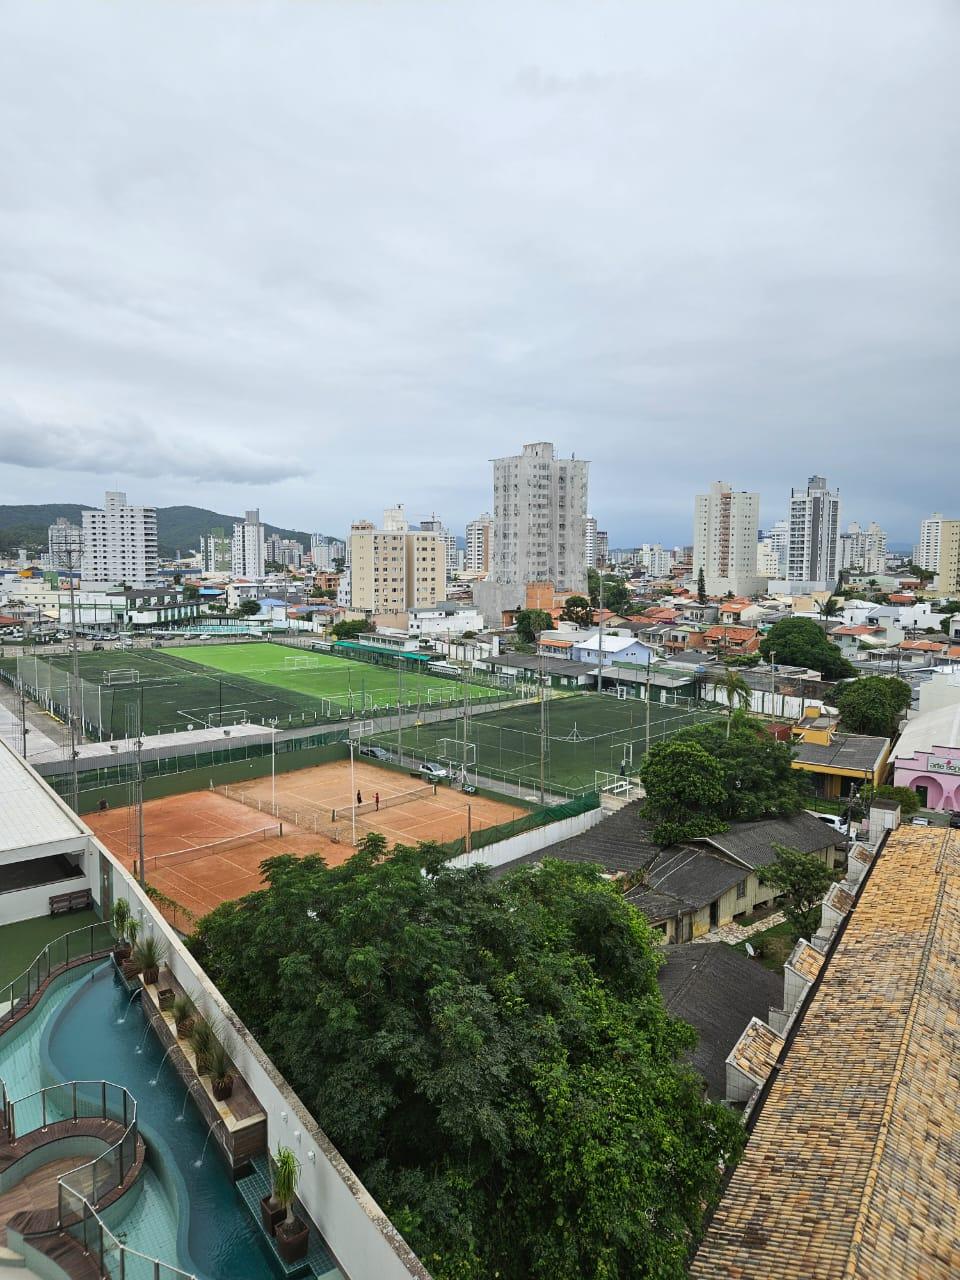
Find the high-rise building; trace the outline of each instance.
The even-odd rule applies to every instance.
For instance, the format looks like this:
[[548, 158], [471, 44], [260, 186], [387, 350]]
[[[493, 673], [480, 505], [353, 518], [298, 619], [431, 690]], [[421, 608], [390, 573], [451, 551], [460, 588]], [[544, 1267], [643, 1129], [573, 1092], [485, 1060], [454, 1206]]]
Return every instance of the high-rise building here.
[[776, 568], [774, 572], [768, 575], [761, 571], [761, 576], [786, 579], [788, 568], [789, 536], [789, 521], [781, 519], [774, 522], [768, 529], [764, 530], [761, 536], [761, 541], [767, 543], [770, 551], [776, 556]]
[[923, 520], [920, 527], [920, 542], [914, 550], [914, 560], [919, 567], [934, 573], [938, 573], [939, 568], [942, 527], [945, 519], [941, 513], [936, 513]]
[[607, 532], [599, 529], [596, 532], [596, 551], [594, 567], [599, 567], [604, 566], [608, 563], [609, 553], [609, 536]]
[[385, 509], [383, 520], [383, 530], [387, 532], [406, 532], [409, 528], [409, 523], [406, 518], [403, 503], [394, 507]]
[[655, 577], [667, 577], [674, 562], [674, 556], [672, 552], [664, 549], [661, 544], [644, 544], [635, 552], [635, 557], [650, 576]]
[[277, 534], [273, 534], [265, 538], [265, 561], [278, 564], [286, 568], [299, 568], [302, 562], [303, 550], [301, 543], [296, 539], [284, 538]]
[[586, 520], [589, 461], [557, 458], [550, 442], [524, 445], [521, 455], [494, 460], [494, 522], [493, 571], [496, 582], [525, 585], [529, 582], [552, 581], [558, 588], [582, 592], [586, 586], [586, 560], [584, 546], [584, 524]]
[[584, 540], [586, 564], [588, 568], [595, 568], [597, 564], [597, 519], [592, 515], [588, 514], [585, 518], [584, 527]]
[[202, 539], [201, 552], [201, 561], [203, 573], [232, 573], [232, 562], [233, 538], [221, 527], [212, 530], [207, 536]]
[[103, 510], [82, 511], [82, 541], [81, 578], [90, 584], [113, 585], [123, 583], [136, 588], [155, 586], [159, 573], [156, 508], [128, 505], [125, 492], [106, 492]]
[[787, 577], [794, 582], [822, 583], [829, 589], [836, 582], [839, 564], [839, 492], [828, 490], [826, 478], [820, 476], [811, 476], [805, 489], [793, 489], [790, 502], [788, 562]]
[[337, 561], [346, 561], [346, 545], [344, 541], [329, 538], [319, 534], [311, 534], [311, 554], [314, 566], [319, 570], [325, 572], [335, 572]]
[[876, 522], [872, 522], [865, 530], [856, 522], [851, 522], [846, 533], [840, 535], [840, 568], [872, 574], [882, 573], [885, 567], [887, 534]]
[[401, 613], [411, 608], [432, 606], [444, 598], [446, 591], [446, 546], [441, 537], [433, 531], [401, 529], [377, 529], [370, 521], [357, 521], [351, 526], [350, 541], [351, 570], [350, 575], [351, 607], [374, 613]]
[[231, 571], [235, 577], [257, 579], [264, 577], [266, 556], [265, 545], [265, 530], [260, 521], [258, 508], [245, 512], [245, 520], [234, 523], [232, 539]]
[[759, 515], [759, 494], [742, 491], [734, 491], [728, 483], [717, 481], [712, 484], [709, 493], [695, 497], [694, 538], [692, 569], [694, 578], [703, 570], [706, 590], [710, 595], [755, 595], [765, 586], [757, 572], [757, 550]]
[[48, 527], [48, 552], [49, 568], [54, 571], [67, 571], [71, 566], [80, 569], [80, 552], [82, 545], [82, 531], [80, 527], [71, 523], [68, 519], [61, 517]]
[[485, 512], [466, 525], [466, 545], [465, 570], [471, 573], [488, 573], [490, 565], [493, 531], [493, 519], [489, 513]]
[[446, 575], [448, 579], [457, 573], [459, 566], [458, 548], [456, 536], [447, 529], [434, 513], [430, 519], [421, 521], [420, 526], [421, 531], [435, 533], [443, 541], [445, 549], [445, 561]]
[[960, 520], [950, 520], [938, 517], [940, 523], [938, 532], [939, 542], [939, 555], [935, 588], [944, 595], [955, 597], [960, 596]]
[[763, 580], [777, 579], [783, 576], [780, 559], [777, 551], [769, 537], [762, 537], [757, 544], [757, 560], [756, 564], [758, 576]]

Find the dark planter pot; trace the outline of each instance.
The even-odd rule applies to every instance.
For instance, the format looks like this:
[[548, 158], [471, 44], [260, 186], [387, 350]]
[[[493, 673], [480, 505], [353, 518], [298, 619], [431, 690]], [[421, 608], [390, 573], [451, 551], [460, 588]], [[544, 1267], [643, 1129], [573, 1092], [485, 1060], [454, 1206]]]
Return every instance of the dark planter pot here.
[[128, 959], [122, 962], [122, 971], [124, 978], [129, 981], [137, 977], [140, 972], [140, 967], [136, 960], [132, 959]]
[[145, 984], [150, 985], [154, 985], [158, 982], [159, 976], [159, 966], [149, 968], [144, 968], [142, 974], [142, 979]]
[[211, 1085], [213, 1096], [217, 1101], [223, 1101], [227, 1099], [232, 1095], [233, 1085], [233, 1078], [231, 1074], [219, 1080], [214, 1080]]
[[175, 992], [171, 989], [165, 988], [158, 991], [158, 998], [159, 1008], [163, 1011], [171, 1010], [175, 999]]
[[114, 955], [119, 963], [128, 960], [132, 952], [132, 948], [130, 942], [118, 942], [114, 947]]
[[271, 1207], [271, 1196], [269, 1192], [261, 1201], [261, 1214], [264, 1230], [271, 1236], [275, 1235], [276, 1227], [285, 1219], [285, 1210], [279, 1207]]
[[196, 1069], [198, 1077], [199, 1076], [209, 1075], [210, 1065], [208, 1059], [203, 1056], [197, 1056], [196, 1061]]
[[176, 1032], [178, 1039], [188, 1039], [194, 1027], [194, 1021], [191, 1016], [176, 1023]]
[[309, 1235], [309, 1228], [299, 1220], [295, 1218], [291, 1228], [284, 1223], [279, 1224], [275, 1232], [275, 1237], [278, 1251], [284, 1263], [292, 1263], [305, 1257], [308, 1249]]

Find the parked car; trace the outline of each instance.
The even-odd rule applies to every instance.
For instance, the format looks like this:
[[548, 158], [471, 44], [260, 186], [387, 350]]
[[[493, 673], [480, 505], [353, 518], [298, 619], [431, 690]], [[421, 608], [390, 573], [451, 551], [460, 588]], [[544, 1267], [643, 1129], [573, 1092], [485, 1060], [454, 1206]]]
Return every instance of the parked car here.
[[949, 820], [949, 827], [953, 829], [960, 829], [960, 812], [955, 811], [950, 813]]
[[813, 811], [808, 811], [815, 817], [822, 822], [837, 831], [842, 831], [846, 830], [846, 819], [840, 816]]
[[373, 745], [364, 745], [359, 748], [359, 755], [379, 760], [388, 761], [390, 758], [390, 753], [381, 747]]
[[104, 646], [101, 642], [96, 642], [92, 644], [92, 651], [104, 651]]
[[430, 762], [424, 762], [417, 771], [417, 774], [426, 781], [436, 782], [446, 779], [449, 775], [448, 770], [439, 764]]
[[912, 825], [925, 827], [930, 825], [930, 819], [925, 816], [917, 815], [912, 818], [911, 823]]

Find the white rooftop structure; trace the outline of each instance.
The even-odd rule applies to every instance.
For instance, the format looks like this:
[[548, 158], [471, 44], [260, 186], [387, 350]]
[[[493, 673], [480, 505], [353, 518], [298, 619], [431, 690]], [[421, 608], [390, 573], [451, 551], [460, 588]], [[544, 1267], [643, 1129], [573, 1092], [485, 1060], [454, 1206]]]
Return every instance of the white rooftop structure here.
[[929, 752], [934, 746], [947, 748], [960, 747], [960, 704], [954, 704], [919, 715], [907, 722], [899, 739], [891, 751], [890, 760], [911, 757], [918, 752]]
[[0, 825], [0, 855], [14, 851], [34, 856], [86, 848], [87, 829], [60, 798], [36, 776], [17, 753], [4, 743], [0, 747], [0, 794], [3, 798]]

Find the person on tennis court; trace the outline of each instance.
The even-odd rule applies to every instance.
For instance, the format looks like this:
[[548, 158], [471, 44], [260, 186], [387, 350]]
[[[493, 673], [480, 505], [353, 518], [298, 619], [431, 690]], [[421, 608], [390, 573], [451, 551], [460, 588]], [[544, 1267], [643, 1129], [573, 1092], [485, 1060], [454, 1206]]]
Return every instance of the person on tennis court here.
[[362, 798], [361, 791], [358, 789], [356, 797], [356, 803], [359, 808], [362, 804]]
[[376, 792], [374, 798], [375, 807], [375, 811], [379, 811], [380, 799], [379, 792]]

